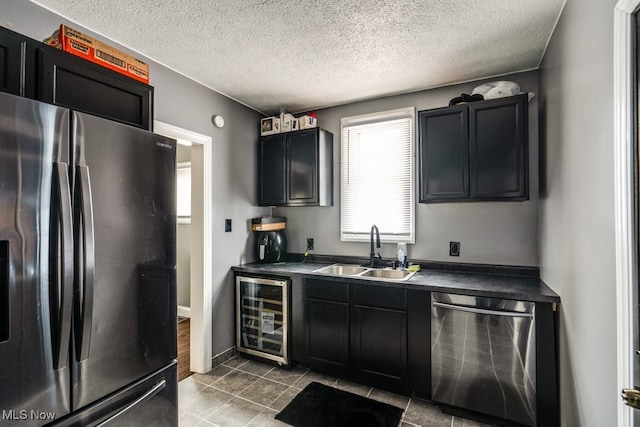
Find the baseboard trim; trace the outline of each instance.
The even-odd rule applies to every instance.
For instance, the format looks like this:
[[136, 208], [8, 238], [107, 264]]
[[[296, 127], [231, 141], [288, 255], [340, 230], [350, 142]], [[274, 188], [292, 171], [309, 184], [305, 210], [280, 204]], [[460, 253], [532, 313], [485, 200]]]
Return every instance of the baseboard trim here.
[[237, 354], [236, 347], [234, 346], [216, 355], [212, 358], [212, 367], [215, 367], [234, 357]]
[[178, 305], [177, 310], [177, 312], [178, 316], [188, 318], [192, 317], [191, 316], [191, 309], [190, 307], [182, 306]]

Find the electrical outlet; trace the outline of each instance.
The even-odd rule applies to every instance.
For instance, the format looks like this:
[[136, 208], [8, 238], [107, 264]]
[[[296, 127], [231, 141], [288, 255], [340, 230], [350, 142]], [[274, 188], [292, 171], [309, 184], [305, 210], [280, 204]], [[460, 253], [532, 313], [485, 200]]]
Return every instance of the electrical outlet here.
[[232, 220], [230, 219], [225, 219], [225, 232], [231, 232], [232, 230]]
[[461, 248], [460, 242], [455, 242], [451, 241], [450, 243], [449, 241], [449, 255], [452, 256], [456, 256], [456, 257], [460, 255], [460, 246]]
[[312, 238], [307, 238], [306, 250], [314, 250], [314, 239]]

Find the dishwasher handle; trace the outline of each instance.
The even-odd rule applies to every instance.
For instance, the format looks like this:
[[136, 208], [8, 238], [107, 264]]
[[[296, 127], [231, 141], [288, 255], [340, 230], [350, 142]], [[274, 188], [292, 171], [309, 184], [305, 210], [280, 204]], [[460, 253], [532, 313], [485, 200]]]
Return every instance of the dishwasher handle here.
[[499, 310], [492, 310], [473, 307], [437, 302], [432, 302], [432, 306], [439, 308], [454, 310], [478, 314], [489, 315], [493, 315], [505, 317], [530, 318], [534, 318], [533, 314], [524, 312], [505, 311]]

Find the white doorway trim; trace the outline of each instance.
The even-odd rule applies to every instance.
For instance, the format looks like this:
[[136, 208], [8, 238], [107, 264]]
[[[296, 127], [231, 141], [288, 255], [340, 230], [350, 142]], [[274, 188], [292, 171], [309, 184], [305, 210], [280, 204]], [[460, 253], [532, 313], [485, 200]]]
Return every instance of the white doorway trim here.
[[[614, 158], [615, 223], [617, 313], [617, 383], [618, 389], [634, 387], [634, 318], [633, 305], [635, 300], [636, 276], [634, 233], [634, 193], [633, 170], [634, 165], [633, 154], [634, 147], [633, 128], [634, 124], [633, 113], [633, 71], [634, 67], [633, 42], [635, 38], [633, 20], [633, 14], [640, 4], [640, 0], [619, 0], [615, 8], [614, 15]], [[629, 427], [633, 425], [635, 416], [634, 411], [622, 403], [622, 399], [618, 398], [618, 427]]]
[[[165, 136], [189, 141], [193, 144], [201, 145], [203, 149], [203, 160], [201, 165], [203, 177], [202, 193], [202, 213], [192, 212], [192, 228], [200, 227], [202, 231], [192, 233], [198, 236], [202, 236], [200, 256], [193, 256], [192, 261], [192, 271], [196, 268], [197, 274], [192, 274], [190, 293], [191, 306], [190, 315], [191, 319], [190, 330], [190, 370], [199, 373], [206, 373], [212, 369], [212, 303], [213, 299], [212, 268], [213, 241], [212, 236], [213, 192], [212, 156], [213, 150], [211, 137], [162, 122], [154, 120], [154, 132]], [[203, 218], [199, 225], [198, 217]]]

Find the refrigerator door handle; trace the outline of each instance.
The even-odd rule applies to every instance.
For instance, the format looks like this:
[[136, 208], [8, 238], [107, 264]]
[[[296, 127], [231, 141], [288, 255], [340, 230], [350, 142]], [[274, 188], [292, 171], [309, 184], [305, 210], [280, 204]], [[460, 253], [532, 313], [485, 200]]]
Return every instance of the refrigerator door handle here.
[[97, 427], [102, 427], [106, 426], [115, 421], [119, 418], [125, 415], [137, 407], [143, 404], [155, 396], [163, 390], [166, 386], [166, 381], [167, 380], [163, 379], [157, 383], [150, 389], [130, 404], [115, 414], [96, 426]]
[[76, 356], [79, 362], [88, 359], [89, 355], [93, 313], [93, 308], [95, 265], [94, 223], [92, 198], [89, 169], [87, 166], [77, 166], [77, 177], [76, 182], [81, 187], [75, 191], [76, 199], [76, 215], [74, 219], [77, 239], [81, 239], [76, 246], [75, 275], [76, 296], [75, 303], [75, 317], [78, 324], [76, 330]]
[[71, 330], [71, 321], [73, 289], [73, 244], [71, 194], [68, 173], [67, 163], [57, 162], [53, 164], [54, 169], [55, 197], [58, 209], [58, 224], [55, 228], [59, 233], [53, 240], [61, 243], [56, 248], [56, 261], [62, 269], [61, 273], [54, 276], [54, 291], [59, 297], [59, 306], [55, 308], [57, 312], [57, 319], [51, 321], [57, 324], [57, 339], [54, 357], [54, 365], [56, 370], [67, 366], [68, 353]]

